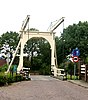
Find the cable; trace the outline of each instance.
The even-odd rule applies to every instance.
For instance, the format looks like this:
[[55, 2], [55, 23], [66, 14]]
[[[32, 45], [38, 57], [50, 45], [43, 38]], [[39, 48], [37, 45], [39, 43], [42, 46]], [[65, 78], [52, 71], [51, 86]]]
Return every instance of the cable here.
[[[29, 45], [29, 21], [28, 23], [28, 45]], [[30, 60], [30, 52], [28, 52], [28, 63]], [[28, 64], [28, 68], [30, 66], [29, 62]], [[28, 46], [28, 50], [29, 50], [29, 46]]]

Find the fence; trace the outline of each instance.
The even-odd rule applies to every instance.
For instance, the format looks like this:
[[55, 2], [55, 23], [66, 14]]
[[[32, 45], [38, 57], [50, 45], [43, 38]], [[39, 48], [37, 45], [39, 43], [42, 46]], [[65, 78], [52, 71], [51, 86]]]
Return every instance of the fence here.
[[57, 77], [61, 79], [61, 80], [65, 80], [63, 79], [67, 80], [67, 76], [64, 69], [57, 69]]
[[79, 79], [81, 79], [87, 82], [88, 82], [88, 65], [83, 64], [83, 65], [80, 66], [79, 75]]

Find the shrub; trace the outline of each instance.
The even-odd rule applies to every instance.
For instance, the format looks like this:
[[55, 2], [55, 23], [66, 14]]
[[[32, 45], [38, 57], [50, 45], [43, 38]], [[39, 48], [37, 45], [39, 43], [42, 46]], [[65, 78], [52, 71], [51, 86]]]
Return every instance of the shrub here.
[[0, 74], [0, 86], [3, 86], [7, 84], [12, 84], [10, 83], [22, 81], [25, 79], [19, 74], [17, 76], [16, 74], [12, 76], [9, 74], [8, 75]]
[[51, 73], [51, 69], [49, 65], [43, 64], [41, 68], [40, 69], [39, 74], [48, 75], [52, 74]]
[[12, 82], [17, 82], [25, 80], [22, 75], [16, 73], [16, 66], [11, 66], [10, 71], [11, 72], [6, 75], [5, 76], [5, 71], [6, 71], [8, 67], [9, 66], [5, 65], [1, 67], [0, 68], [0, 86], [5, 86], [3, 85], [14, 83]]
[[15, 82], [14, 78], [12, 77], [8, 77], [7, 80], [8, 85], [9, 84]]
[[7, 64], [4, 65], [0, 67], [0, 72], [5, 72], [7, 70], [8, 66]]
[[2, 86], [6, 85], [7, 81], [6, 77], [4, 76], [0, 76], [0, 86]]

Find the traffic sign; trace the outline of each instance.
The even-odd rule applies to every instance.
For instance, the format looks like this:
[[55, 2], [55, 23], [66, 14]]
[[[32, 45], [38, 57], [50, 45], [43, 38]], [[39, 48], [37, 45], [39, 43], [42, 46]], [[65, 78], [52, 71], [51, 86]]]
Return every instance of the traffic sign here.
[[79, 56], [80, 54], [80, 52], [78, 48], [74, 49], [73, 48], [72, 55], [73, 56]]
[[72, 58], [73, 62], [78, 62], [79, 60], [78, 56], [73, 56]]

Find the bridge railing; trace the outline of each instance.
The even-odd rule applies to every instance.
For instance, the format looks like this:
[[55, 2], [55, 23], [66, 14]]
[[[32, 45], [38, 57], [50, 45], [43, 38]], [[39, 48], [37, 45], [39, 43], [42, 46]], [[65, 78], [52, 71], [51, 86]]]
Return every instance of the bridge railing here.
[[63, 69], [58, 68], [54, 68], [54, 73], [53, 71], [54, 77], [58, 78], [62, 80], [66, 80], [67, 78], [66, 71]]

